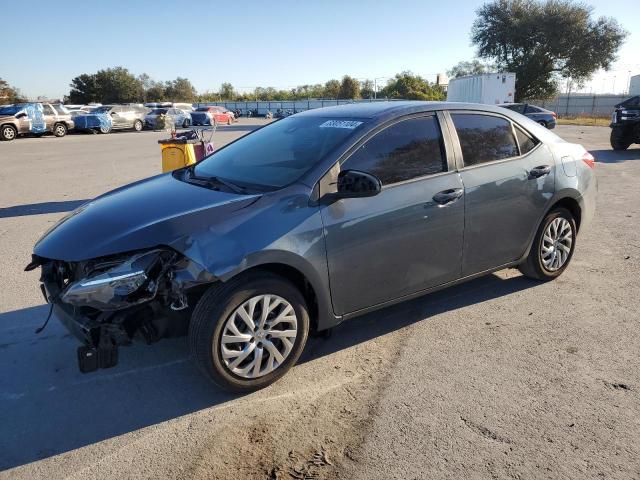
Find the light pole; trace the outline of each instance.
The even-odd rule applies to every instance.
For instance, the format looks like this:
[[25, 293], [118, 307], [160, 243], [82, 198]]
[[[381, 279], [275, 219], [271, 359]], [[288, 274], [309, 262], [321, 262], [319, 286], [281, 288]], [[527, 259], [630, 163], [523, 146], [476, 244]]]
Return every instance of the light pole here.
[[615, 85], [616, 77], [614, 74], [613, 79], [612, 93], [615, 94]]
[[628, 71], [627, 88], [627, 95], [631, 94], [630, 93], [630, 84], [631, 70]]
[[381, 80], [389, 77], [376, 77], [378, 78], [374, 78], [374, 99], [377, 99], [377, 80]]

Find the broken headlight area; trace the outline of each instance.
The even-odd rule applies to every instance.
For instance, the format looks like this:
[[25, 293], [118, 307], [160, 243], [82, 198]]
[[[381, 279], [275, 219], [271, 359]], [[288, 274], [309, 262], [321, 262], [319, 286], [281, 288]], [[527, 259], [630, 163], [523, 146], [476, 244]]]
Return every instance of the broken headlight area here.
[[163, 250], [153, 250], [148, 252], [137, 254], [121, 262], [115, 261], [103, 261], [96, 264], [92, 263], [84, 267], [91, 272], [87, 276], [69, 284], [60, 292], [60, 300], [64, 303], [79, 307], [89, 307], [104, 311], [119, 310], [152, 300], [156, 295], [159, 287], [177, 254]]
[[117, 361], [117, 346], [129, 344], [136, 339], [152, 343], [162, 338], [186, 335], [190, 314], [190, 304], [201, 286], [214, 282], [216, 278], [199, 265], [170, 249], [156, 249], [78, 262], [66, 262], [35, 257], [26, 269], [42, 267], [41, 281], [44, 294], [48, 302], [52, 303], [55, 315], [69, 330], [86, 345], [77, 351], [81, 371], [90, 371], [115, 365]]

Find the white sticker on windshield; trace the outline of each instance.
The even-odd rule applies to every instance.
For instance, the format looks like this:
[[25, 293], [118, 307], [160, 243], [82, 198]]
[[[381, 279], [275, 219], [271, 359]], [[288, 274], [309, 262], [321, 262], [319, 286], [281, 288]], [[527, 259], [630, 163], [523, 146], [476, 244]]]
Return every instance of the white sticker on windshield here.
[[364, 122], [359, 121], [339, 120], [329, 120], [318, 126], [321, 128], [335, 128], [352, 129], [356, 128]]

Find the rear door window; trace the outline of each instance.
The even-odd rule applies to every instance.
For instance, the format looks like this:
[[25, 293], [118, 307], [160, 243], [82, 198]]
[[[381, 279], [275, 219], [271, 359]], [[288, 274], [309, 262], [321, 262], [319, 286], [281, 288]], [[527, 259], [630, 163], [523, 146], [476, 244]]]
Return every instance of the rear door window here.
[[451, 116], [458, 135], [463, 157], [464, 166], [472, 166], [494, 161], [508, 159], [519, 155], [517, 142], [514, 136], [511, 122], [505, 118], [491, 115], [454, 113]]
[[43, 111], [45, 115], [55, 115], [55, 111], [53, 109], [50, 105], [43, 105]]
[[390, 126], [368, 140], [342, 165], [341, 170], [350, 169], [363, 171], [377, 176], [381, 181], [383, 185], [387, 185], [446, 171], [446, 158], [444, 153], [442, 136], [437, 118], [433, 116], [429, 116], [405, 120]]

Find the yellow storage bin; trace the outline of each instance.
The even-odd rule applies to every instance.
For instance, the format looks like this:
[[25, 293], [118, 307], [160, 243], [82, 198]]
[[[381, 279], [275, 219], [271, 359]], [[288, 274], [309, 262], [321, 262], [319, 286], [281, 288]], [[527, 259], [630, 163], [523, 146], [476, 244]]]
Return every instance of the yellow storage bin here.
[[194, 145], [196, 141], [173, 139], [169, 139], [165, 140], [160, 140], [157, 142], [161, 145], [162, 161], [162, 173], [171, 171], [195, 164], [196, 162], [196, 157], [194, 149]]

